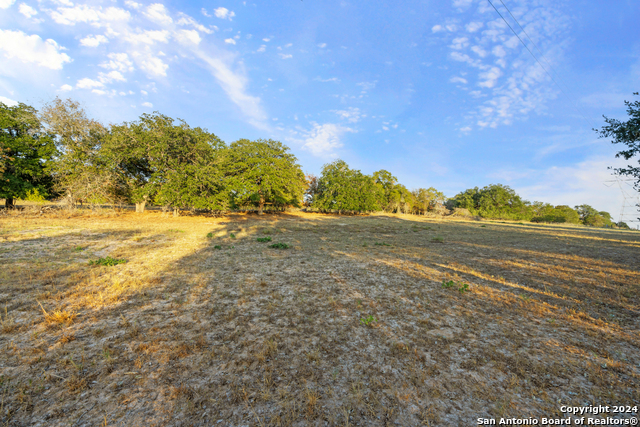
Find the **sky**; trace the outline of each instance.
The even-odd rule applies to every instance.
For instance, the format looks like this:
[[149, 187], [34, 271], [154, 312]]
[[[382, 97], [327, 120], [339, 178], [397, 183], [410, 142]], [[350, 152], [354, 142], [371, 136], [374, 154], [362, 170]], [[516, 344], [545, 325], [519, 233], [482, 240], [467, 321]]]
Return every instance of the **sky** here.
[[[632, 206], [638, 195], [626, 182], [618, 184], [608, 167], [622, 167], [629, 163], [614, 156], [621, 149], [592, 131], [605, 125], [603, 116], [626, 120], [625, 100], [637, 100], [632, 93], [640, 90], [640, 4], [635, 0], [596, 2], [584, 0], [406, 0], [402, 2], [329, 0], [169, 2], [38, 0], [0, 0], [0, 103], [22, 102], [38, 108], [57, 97], [81, 101], [89, 115], [108, 125], [136, 120], [144, 113], [158, 112], [208, 130], [229, 144], [238, 139], [271, 138], [285, 143], [297, 157], [305, 172], [319, 175], [323, 165], [339, 158], [368, 175], [382, 168], [391, 172], [409, 189], [434, 187], [451, 197], [465, 189], [499, 183], [510, 186], [526, 200], [571, 205], [588, 204], [627, 222], [639, 216]], [[630, 198], [624, 200], [620, 186]]]

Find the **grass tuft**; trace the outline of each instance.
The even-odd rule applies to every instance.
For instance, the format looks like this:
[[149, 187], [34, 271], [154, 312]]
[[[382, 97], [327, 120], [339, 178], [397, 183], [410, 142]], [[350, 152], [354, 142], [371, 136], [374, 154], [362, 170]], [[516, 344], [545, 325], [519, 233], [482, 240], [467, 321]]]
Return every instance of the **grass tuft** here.
[[114, 266], [119, 264], [123, 264], [128, 262], [128, 260], [124, 259], [118, 259], [107, 256], [107, 257], [89, 261], [89, 265], [110, 266]]

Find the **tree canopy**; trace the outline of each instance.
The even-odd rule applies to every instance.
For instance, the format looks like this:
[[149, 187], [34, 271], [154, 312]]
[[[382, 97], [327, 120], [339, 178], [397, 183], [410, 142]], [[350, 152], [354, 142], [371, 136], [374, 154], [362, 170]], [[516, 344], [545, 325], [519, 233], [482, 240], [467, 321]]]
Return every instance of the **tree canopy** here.
[[51, 189], [51, 181], [47, 170], [51, 165], [51, 160], [56, 152], [53, 138], [43, 127], [38, 117], [35, 109], [22, 103], [15, 106], [7, 106], [0, 102], [0, 198], [4, 198], [7, 207], [13, 206], [14, 199], [24, 198], [30, 193], [36, 193], [45, 197]]
[[232, 201], [236, 205], [256, 204], [258, 208], [258, 213], [262, 215], [265, 204], [270, 204], [281, 207], [288, 206], [301, 206], [306, 184], [305, 176], [297, 162], [296, 157], [290, 153], [288, 147], [277, 141], [260, 139], [253, 141], [246, 139], [241, 139], [232, 143], [227, 151], [226, 164], [227, 181]]
[[[626, 161], [638, 156], [638, 166], [629, 165], [624, 168], [618, 168], [614, 169], [615, 173], [626, 176], [631, 176], [636, 180], [635, 187], [640, 192], [640, 101], [625, 101], [629, 118], [627, 121], [621, 121], [603, 116], [607, 125], [599, 129], [593, 129], [603, 138], [612, 138], [612, 143], [625, 145], [628, 147], [620, 151], [616, 154], [616, 158], [623, 157]], [[633, 94], [638, 97], [638, 91]]]

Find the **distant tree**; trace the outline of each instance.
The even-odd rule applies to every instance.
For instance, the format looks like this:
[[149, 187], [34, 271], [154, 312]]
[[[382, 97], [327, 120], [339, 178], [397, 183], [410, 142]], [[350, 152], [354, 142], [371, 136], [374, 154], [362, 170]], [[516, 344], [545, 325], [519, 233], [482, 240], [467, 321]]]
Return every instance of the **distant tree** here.
[[552, 206], [547, 204], [541, 209], [537, 208], [532, 219], [533, 222], [565, 223], [572, 223], [576, 224], [580, 223], [580, 217], [577, 211], [568, 206], [564, 205]]
[[373, 173], [372, 176], [374, 183], [379, 187], [378, 196], [378, 203], [383, 210], [388, 210], [392, 211], [397, 209], [397, 199], [399, 199], [396, 189], [398, 179], [389, 172], [385, 170], [381, 170]]
[[452, 207], [463, 208], [467, 209], [472, 213], [487, 218], [500, 218], [517, 220], [530, 219], [533, 211], [532, 206], [529, 202], [524, 201], [517, 195], [515, 191], [506, 185], [498, 184], [493, 184], [480, 189], [476, 187], [460, 193], [453, 198]]
[[312, 174], [305, 174], [305, 179], [307, 184], [307, 188], [305, 189], [304, 196], [304, 205], [308, 206], [312, 205], [318, 190], [318, 177]]
[[15, 198], [22, 198], [35, 193], [41, 196], [46, 196], [51, 189], [51, 181], [48, 169], [55, 151], [55, 145], [52, 136], [47, 133], [37, 116], [37, 111], [33, 108], [22, 103], [10, 107], [0, 102], [0, 198], [4, 198], [6, 207], [13, 207]]
[[[603, 116], [607, 125], [599, 129], [593, 129], [598, 132], [600, 137], [607, 138], [613, 138], [612, 143], [626, 145], [627, 149], [621, 150], [616, 154], [616, 158], [622, 157], [627, 161], [640, 154], [640, 101], [631, 102], [625, 101], [629, 118], [627, 121], [621, 121]], [[625, 168], [618, 168], [614, 169], [616, 174], [633, 177], [636, 180], [635, 187], [640, 192], [640, 156], [638, 162], [639, 166], [635, 166], [629, 165]], [[638, 96], [638, 91], [633, 95]]]
[[148, 201], [161, 205], [173, 207], [174, 215], [178, 215], [180, 209], [203, 209], [220, 210], [228, 207], [228, 198], [225, 185], [223, 156], [225, 145], [218, 137], [201, 128], [191, 128], [186, 122], [179, 120], [177, 124], [172, 118], [156, 112], [152, 114], [143, 114], [138, 121], [112, 127], [111, 133], [104, 146], [105, 155], [117, 173], [126, 184], [131, 198], [137, 205], [139, 211], [144, 211], [144, 204]]
[[259, 215], [263, 214], [264, 205], [269, 204], [280, 206], [301, 206], [306, 185], [304, 174], [298, 164], [295, 156], [289, 152], [289, 148], [277, 141], [259, 139], [255, 141], [241, 139], [232, 143], [227, 152], [226, 172], [228, 177], [228, 183], [234, 203], [238, 205], [249, 203], [257, 204]]
[[436, 210], [439, 206], [444, 206], [446, 199], [443, 193], [432, 187], [427, 189], [421, 188], [412, 191], [414, 203], [414, 210], [417, 214], [421, 214], [423, 215], [430, 211]]
[[57, 98], [42, 109], [40, 114], [41, 120], [48, 126], [48, 131], [56, 136], [57, 153], [51, 169], [57, 190], [68, 198], [70, 205], [74, 204], [78, 199], [93, 202], [115, 201], [121, 188], [118, 184], [116, 176], [103, 157], [100, 149], [104, 138], [109, 134], [108, 129], [96, 120], [88, 118], [84, 110], [79, 103], [70, 99], [64, 100]]
[[324, 211], [336, 211], [340, 213], [344, 211], [375, 211], [380, 209], [379, 201], [384, 195], [372, 176], [363, 175], [359, 170], [350, 169], [344, 160], [337, 160], [331, 163], [324, 165], [321, 176], [318, 181], [318, 188], [316, 197], [314, 201], [314, 207]]

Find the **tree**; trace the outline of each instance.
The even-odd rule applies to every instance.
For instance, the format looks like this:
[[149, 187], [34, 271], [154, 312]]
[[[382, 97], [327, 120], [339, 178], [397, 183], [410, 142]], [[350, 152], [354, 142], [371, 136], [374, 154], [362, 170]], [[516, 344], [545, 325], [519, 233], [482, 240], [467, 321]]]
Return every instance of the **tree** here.
[[228, 207], [228, 198], [225, 190], [223, 156], [225, 145], [218, 137], [201, 128], [192, 128], [182, 120], [176, 125], [173, 119], [156, 112], [152, 114], [143, 114], [137, 122], [126, 123], [112, 127], [110, 136], [106, 139], [103, 150], [120, 179], [126, 185], [132, 201], [136, 203], [138, 212], [142, 212], [147, 201], [166, 206], [172, 206], [177, 217], [180, 208], [189, 208], [219, 210]]
[[[613, 138], [612, 143], [626, 145], [627, 149], [621, 150], [616, 154], [616, 158], [623, 157], [626, 161], [640, 154], [640, 101], [631, 102], [625, 101], [629, 118], [627, 121], [621, 121], [603, 116], [608, 125], [594, 131], [598, 132], [601, 138]], [[615, 174], [630, 176], [636, 179], [635, 188], [640, 192], [640, 167], [629, 165], [625, 168], [618, 168], [614, 169]], [[638, 96], [639, 92], [635, 92], [634, 95]], [[640, 158], [638, 158], [638, 163], [640, 166]]]
[[47, 195], [51, 187], [51, 182], [48, 168], [55, 151], [54, 139], [46, 131], [37, 116], [37, 111], [33, 108], [22, 103], [10, 107], [0, 102], [0, 198], [4, 198], [6, 207], [13, 207], [15, 198], [23, 198], [29, 193], [37, 192], [41, 196]]
[[107, 201], [115, 202], [122, 188], [113, 170], [107, 163], [100, 150], [102, 142], [108, 134], [108, 129], [96, 120], [88, 118], [84, 110], [79, 103], [70, 99], [64, 100], [57, 98], [41, 110], [41, 119], [47, 126], [49, 131], [56, 136], [57, 151], [52, 167], [52, 174], [58, 191], [66, 195], [70, 205], [74, 205], [77, 199], [100, 203]]
[[343, 160], [337, 160], [331, 163], [324, 165], [321, 176], [318, 182], [318, 188], [313, 207], [326, 211], [366, 211], [375, 211], [380, 209], [379, 201], [384, 195], [380, 186], [376, 184], [373, 177], [362, 174], [359, 170], [351, 170]]
[[226, 164], [227, 177], [232, 199], [236, 205], [255, 203], [258, 207], [258, 214], [262, 216], [265, 204], [281, 206], [301, 206], [306, 184], [305, 177], [294, 155], [289, 152], [289, 148], [278, 141], [259, 139], [255, 141], [241, 139], [232, 143], [227, 151]]
[[429, 211], [437, 210], [438, 208], [443, 206], [446, 201], [446, 198], [443, 193], [432, 187], [427, 189], [421, 188], [412, 191], [414, 202], [414, 209], [416, 213], [425, 215]]

